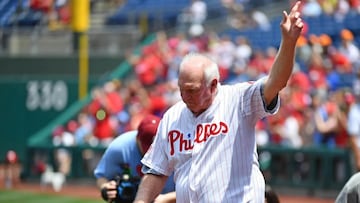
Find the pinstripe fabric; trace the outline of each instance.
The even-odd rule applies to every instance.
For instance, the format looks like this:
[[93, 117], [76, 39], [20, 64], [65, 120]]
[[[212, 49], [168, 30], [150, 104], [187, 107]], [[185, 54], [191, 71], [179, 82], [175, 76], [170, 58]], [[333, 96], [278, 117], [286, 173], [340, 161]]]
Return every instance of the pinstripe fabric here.
[[[174, 170], [175, 175], [177, 202], [184, 203], [192, 202], [201, 203], [215, 203], [264, 202], [264, 194], [265, 186], [264, 179], [259, 169], [255, 142], [254, 127], [257, 121], [270, 113], [266, 112], [260, 91], [262, 82], [260, 80], [252, 84], [244, 83], [228, 86], [220, 86], [218, 93], [211, 107], [197, 117], [193, 116], [182, 101], [178, 103], [166, 112], [159, 126], [156, 138], [151, 148], [142, 160], [143, 164], [163, 174], [168, 175]], [[274, 112], [279, 108], [279, 101]]]

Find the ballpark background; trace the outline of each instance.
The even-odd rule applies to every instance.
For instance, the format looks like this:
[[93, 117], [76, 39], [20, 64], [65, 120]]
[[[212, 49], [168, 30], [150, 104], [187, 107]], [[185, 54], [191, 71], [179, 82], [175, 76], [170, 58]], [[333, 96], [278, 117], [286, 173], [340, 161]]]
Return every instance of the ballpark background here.
[[[218, 57], [223, 83], [251, 79], [265, 73], [281, 39], [279, 27], [282, 11], [290, 8], [294, 0], [260, 0], [246, 1], [202, 0], [207, 7], [195, 6], [191, 0], [106, 0], [0, 0], [0, 113], [0, 202], [39, 202], [45, 196], [30, 198], [30, 194], [82, 198], [89, 202], [103, 202], [96, 188], [92, 171], [107, 145], [100, 137], [105, 134], [113, 138], [126, 130], [133, 129], [139, 116], [144, 108], [158, 114], [179, 99], [175, 81], [177, 63], [184, 53], [196, 49], [208, 52]], [[303, 1], [304, 33], [298, 43], [297, 74], [290, 82], [291, 89], [284, 106], [278, 115], [259, 123], [257, 136], [260, 165], [267, 183], [279, 195], [281, 202], [332, 202], [345, 183], [354, 172], [348, 136], [345, 131], [332, 146], [320, 146], [313, 142], [314, 123], [312, 119], [314, 92], [323, 92], [322, 83], [314, 79], [314, 72], [309, 71], [316, 59], [310, 60], [313, 50], [330, 46], [339, 47], [343, 39], [352, 41], [356, 46], [360, 43], [359, 5], [354, 0], [341, 4], [320, 4], [324, 1]], [[336, 81], [331, 80], [325, 94], [334, 95], [330, 100], [343, 96], [336, 105], [343, 107], [351, 103], [350, 89], [353, 79], [354, 65], [338, 76]], [[123, 107], [108, 106], [90, 111], [89, 107], [98, 92], [105, 94], [116, 92], [122, 103]], [[249, 45], [250, 49], [240, 49], [236, 52], [241, 45]], [[322, 55], [324, 63], [334, 63]], [[59, 202], [82, 201], [66, 199]], [[341, 67], [345, 67], [343, 61], [337, 61]], [[324, 70], [325, 75], [331, 71]], [[47, 182], [45, 176], [51, 177]]]

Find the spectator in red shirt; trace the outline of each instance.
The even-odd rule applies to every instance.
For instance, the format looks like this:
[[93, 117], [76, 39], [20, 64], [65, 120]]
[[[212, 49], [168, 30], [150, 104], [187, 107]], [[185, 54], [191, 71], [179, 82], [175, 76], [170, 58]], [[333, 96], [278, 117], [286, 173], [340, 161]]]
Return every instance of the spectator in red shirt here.
[[110, 81], [104, 85], [104, 89], [99, 87], [94, 89], [92, 94], [93, 100], [88, 106], [88, 110], [95, 120], [94, 133], [95, 139], [96, 137], [101, 144], [107, 146], [111, 141], [118, 133], [117, 130], [118, 126], [118, 121], [116, 117], [118, 113], [120, 113], [123, 109], [123, 101], [120, 95], [120, 92], [117, 91], [117, 85], [120, 85], [115, 81]]

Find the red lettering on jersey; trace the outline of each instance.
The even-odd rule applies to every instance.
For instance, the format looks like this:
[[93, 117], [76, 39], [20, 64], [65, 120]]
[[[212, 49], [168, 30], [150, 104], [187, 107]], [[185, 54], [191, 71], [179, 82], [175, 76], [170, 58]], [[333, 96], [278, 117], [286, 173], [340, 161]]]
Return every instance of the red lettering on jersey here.
[[168, 139], [170, 146], [170, 155], [174, 155], [175, 151], [175, 147], [177, 143], [178, 144], [178, 148], [180, 152], [189, 150], [193, 149], [194, 145], [194, 142], [199, 143], [206, 142], [209, 137], [213, 137], [217, 136], [222, 133], [225, 134], [228, 132], [228, 128], [227, 124], [223, 122], [222, 122], [217, 123], [219, 124], [215, 123], [200, 124], [196, 127], [195, 138], [193, 142], [191, 139], [186, 139], [184, 138], [184, 134], [177, 130], [171, 130], [168, 134]]
[[226, 133], [228, 132], [228, 128], [226, 124], [224, 122], [220, 122], [219, 124], [214, 123], [208, 124], [198, 125], [197, 128], [195, 138], [195, 142], [199, 143], [206, 142], [207, 138], [214, 136], [212, 137], [219, 135], [222, 131], [222, 133]]
[[170, 145], [170, 155], [173, 155], [175, 152], [175, 143], [178, 142], [179, 144], [179, 150], [181, 151], [186, 150], [190, 150], [193, 148], [193, 144], [191, 140], [190, 139], [188, 140], [184, 139], [184, 134], [177, 130], [173, 130], [168, 133], [168, 138]]

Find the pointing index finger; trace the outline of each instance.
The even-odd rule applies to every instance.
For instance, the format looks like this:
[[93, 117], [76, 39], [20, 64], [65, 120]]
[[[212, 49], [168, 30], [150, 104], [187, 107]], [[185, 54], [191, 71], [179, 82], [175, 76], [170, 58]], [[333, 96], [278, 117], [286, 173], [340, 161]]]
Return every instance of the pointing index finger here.
[[291, 13], [297, 13], [299, 10], [299, 6], [300, 8], [301, 1], [297, 1], [291, 10]]

